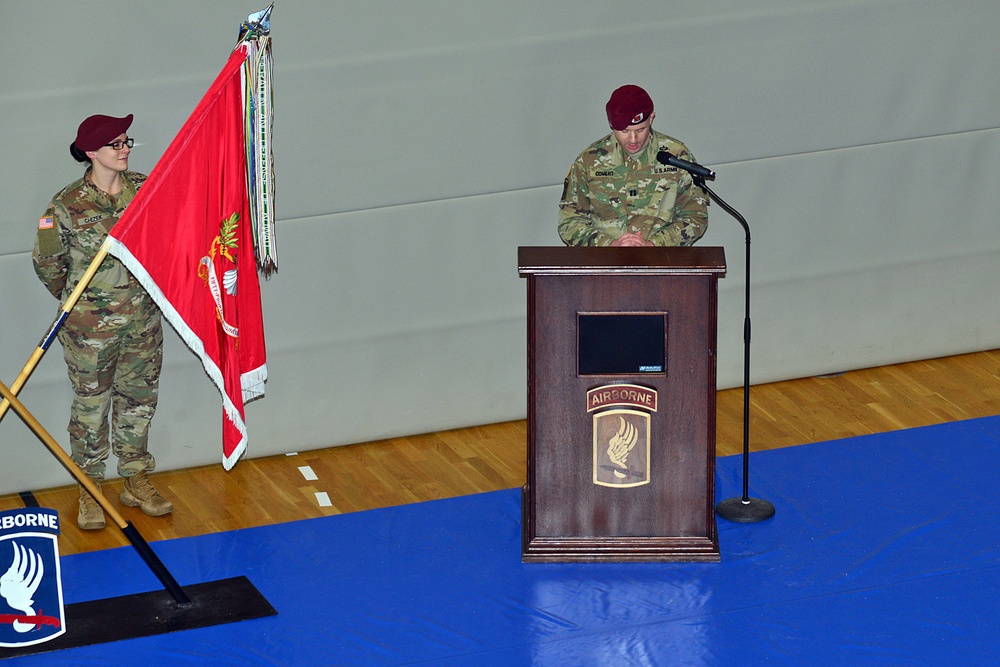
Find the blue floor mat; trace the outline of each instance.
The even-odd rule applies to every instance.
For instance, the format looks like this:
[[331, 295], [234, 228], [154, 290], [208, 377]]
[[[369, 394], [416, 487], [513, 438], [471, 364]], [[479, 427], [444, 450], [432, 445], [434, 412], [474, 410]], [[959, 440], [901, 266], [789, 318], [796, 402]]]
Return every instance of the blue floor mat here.
[[[993, 520], [1000, 508], [1000, 416], [751, 454], [750, 495], [772, 501], [776, 517], [757, 525], [719, 521], [721, 564], [521, 564], [520, 490], [515, 489], [291, 523], [153, 543], [154, 550], [182, 585], [245, 575], [279, 612], [274, 617], [11, 659], [5, 665], [113, 664], [174, 665], [515, 665], [979, 665], [1000, 663], [1000, 639], [993, 620], [1000, 617], [1000, 529]], [[131, 547], [62, 558], [66, 604], [158, 589], [159, 584]], [[742, 494], [742, 458], [728, 456], [717, 461], [717, 494], [720, 499]]]

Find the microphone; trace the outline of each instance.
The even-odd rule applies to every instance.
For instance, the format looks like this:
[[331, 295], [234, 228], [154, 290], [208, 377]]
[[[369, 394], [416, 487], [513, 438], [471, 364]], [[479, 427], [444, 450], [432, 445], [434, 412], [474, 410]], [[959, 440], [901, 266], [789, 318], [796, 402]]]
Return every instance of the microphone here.
[[663, 164], [679, 168], [689, 172], [706, 180], [714, 181], [716, 177], [716, 173], [701, 165], [678, 158], [666, 150], [662, 150], [657, 153], [657, 161]]

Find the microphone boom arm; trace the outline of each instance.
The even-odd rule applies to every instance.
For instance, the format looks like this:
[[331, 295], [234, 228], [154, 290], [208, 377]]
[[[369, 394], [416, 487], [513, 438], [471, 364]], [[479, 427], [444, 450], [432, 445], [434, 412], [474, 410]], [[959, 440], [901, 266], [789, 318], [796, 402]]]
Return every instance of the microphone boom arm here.
[[702, 165], [679, 158], [668, 151], [661, 150], [657, 153], [656, 160], [662, 164], [672, 166], [689, 172], [694, 177], [699, 177], [704, 180], [715, 180], [716, 176], [715, 172]]

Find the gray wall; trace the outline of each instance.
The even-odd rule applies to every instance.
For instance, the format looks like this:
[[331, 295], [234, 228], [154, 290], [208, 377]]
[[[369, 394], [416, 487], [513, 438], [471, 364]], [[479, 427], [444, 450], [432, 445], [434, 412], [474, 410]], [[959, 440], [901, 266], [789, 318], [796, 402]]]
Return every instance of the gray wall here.
[[[608, 130], [602, 108], [612, 88], [628, 82], [644, 85], [658, 104], [656, 127], [685, 141], [699, 159], [719, 172], [713, 188], [748, 217], [753, 230], [753, 379], [756, 383], [1000, 346], [1000, 319], [995, 286], [1000, 245], [994, 218], [1000, 199], [1000, 82], [995, 45], [1000, 6], [995, 0], [785, 0], [669, 2], [378, 0], [336, 2], [279, 0], [273, 14], [280, 273], [262, 286], [271, 372], [266, 398], [247, 406], [251, 457], [523, 417], [525, 413], [525, 288], [515, 269], [518, 245], [556, 245], [556, 205], [563, 177], [576, 153]], [[52, 194], [82, 172], [66, 151], [80, 120], [91, 113], [136, 114], [132, 168], [149, 171], [214, 78], [235, 41], [239, 19], [260, 7], [236, 1], [3, 0], [0, 36], [5, 60], [0, 79], [3, 204], [0, 208], [1, 378], [10, 384], [51, 322], [57, 305], [33, 275], [30, 259], [35, 223]], [[171, 334], [152, 440], [161, 471], [220, 461], [221, 401], [193, 355]], [[725, 246], [730, 272], [720, 285], [719, 386], [742, 384], [743, 234], [737, 222], [715, 206], [704, 244]], [[0, 424], [0, 493], [66, 484], [69, 478], [12, 412]], [[34, 414], [64, 444], [70, 395], [60, 348], [53, 347], [21, 395]]]

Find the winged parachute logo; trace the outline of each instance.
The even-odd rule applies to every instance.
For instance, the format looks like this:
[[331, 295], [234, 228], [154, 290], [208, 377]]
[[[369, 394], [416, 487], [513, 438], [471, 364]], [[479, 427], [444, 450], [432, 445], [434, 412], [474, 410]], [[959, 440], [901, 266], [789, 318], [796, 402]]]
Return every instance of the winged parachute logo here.
[[45, 508], [24, 508], [0, 513], [0, 573], [0, 627], [0, 647], [23, 647], [45, 642], [63, 634], [66, 630], [57, 539], [59, 531], [57, 511]]
[[593, 413], [593, 483], [602, 486], [620, 488], [627, 488], [645, 485], [651, 481], [649, 468], [651, 439], [650, 435], [651, 423], [650, 413], [657, 411], [657, 392], [651, 388], [628, 384], [613, 384], [594, 388], [587, 392], [587, 411]]
[[[205, 282], [209, 289], [216, 307], [216, 315], [225, 333], [238, 339], [238, 328], [228, 323], [224, 316], [222, 291], [231, 296], [237, 293], [237, 259], [238, 247], [237, 233], [240, 216], [236, 211], [231, 216], [222, 220], [219, 235], [213, 239], [207, 255], [201, 258], [198, 268], [198, 276]], [[221, 287], [217, 272], [216, 256], [223, 267]], [[224, 268], [230, 264], [232, 268]]]
[[614, 476], [619, 479], [626, 479], [628, 467], [627, 462], [629, 456], [638, 441], [638, 430], [635, 425], [625, 420], [625, 418], [620, 416], [620, 426], [618, 432], [609, 439], [607, 450], [608, 457], [612, 464], [618, 468], [612, 470]]

